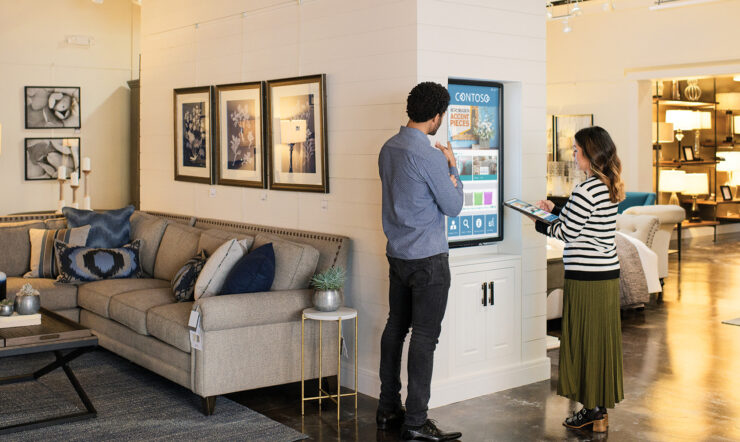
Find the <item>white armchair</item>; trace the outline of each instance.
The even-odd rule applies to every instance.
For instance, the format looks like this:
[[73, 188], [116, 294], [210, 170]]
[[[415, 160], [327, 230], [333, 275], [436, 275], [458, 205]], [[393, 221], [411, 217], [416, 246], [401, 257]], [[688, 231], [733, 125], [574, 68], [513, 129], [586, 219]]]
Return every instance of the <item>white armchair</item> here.
[[672, 233], [677, 224], [682, 222], [686, 216], [685, 210], [681, 207], [676, 205], [650, 205], [648, 206], [634, 206], [625, 210], [624, 214], [637, 215], [648, 215], [656, 217], [659, 222], [659, 229], [655, 234], [651, 244], [647, 244], [658, 256], [658, 276], [662, 279], [668, 276], [668, 255], [669, 245]]

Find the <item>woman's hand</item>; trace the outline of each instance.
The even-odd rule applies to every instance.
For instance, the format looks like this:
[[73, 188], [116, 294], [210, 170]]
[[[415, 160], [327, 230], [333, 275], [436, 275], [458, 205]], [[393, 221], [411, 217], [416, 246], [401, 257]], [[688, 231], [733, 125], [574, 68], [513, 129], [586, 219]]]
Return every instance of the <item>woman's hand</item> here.
[[540, 200], [535, 203], [535, 205], [539, 208], [548, 212], [552, 212], [554, 208], [555, 204], [551, 201], [547, 200]]

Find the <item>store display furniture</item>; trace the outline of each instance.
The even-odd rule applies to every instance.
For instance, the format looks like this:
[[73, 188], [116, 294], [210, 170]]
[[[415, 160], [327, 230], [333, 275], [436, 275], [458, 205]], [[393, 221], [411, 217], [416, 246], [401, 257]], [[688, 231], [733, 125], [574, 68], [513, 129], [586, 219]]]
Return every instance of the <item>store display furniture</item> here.
[[625, 199], [619, 203], [618, 209], [618, 213], [623, 213], [627, 209], [634, 206], [646, 206], [655, 204], [656, 199], [656, 195], [651, 192], [626, 192]]
[[[674, 205], [653, 205], [651, 206], [635, 206], [628, 209], [624, 212], [624, 215], [648, 215], [656, 217], [659, 222], [659, 227], [652, 240], [652, 243], [648, 245], [658, 256], [658, 274], [661, 279], [668, 277], [668, 264], [669, 246], [673, 230], [676, 226], [681, 224], [686, 219], [686, 212], [682, 207]], [[679, 246], [679, 260], [680, 258], [680, 244]]]

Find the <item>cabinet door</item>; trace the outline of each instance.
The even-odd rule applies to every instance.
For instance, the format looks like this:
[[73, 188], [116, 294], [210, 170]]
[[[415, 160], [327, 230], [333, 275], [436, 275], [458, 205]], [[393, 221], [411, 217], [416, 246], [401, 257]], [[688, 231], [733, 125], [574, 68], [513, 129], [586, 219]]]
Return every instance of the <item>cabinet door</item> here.
[[521, 313], [516, 303], [517, 299], [517, 289], [516, 272], [514, 268], [504, 268], [486, 272], [487, 281], [493, 282], [493, 296], [488, 295], [494, 302], [486, 308], [486, 329], [488, 353], [488, 359], [496, 365], [510, 362], [508, 356], [515, 354], [517, 349], [519, 320]]
[[476, 271], [472, 272], [453, 273], [451, 296], [448, 302], [454, 303], [454, 338], [452, 344], [454, 348], [453, 353], [454, 366], [461, 367], [469, 367], [485, 361], [487, 341], [486, 330], [486, 323], [487, 307], [483, 306], [483, 295], [482, 284], [488, 280], [484, 278], [487, 272]]

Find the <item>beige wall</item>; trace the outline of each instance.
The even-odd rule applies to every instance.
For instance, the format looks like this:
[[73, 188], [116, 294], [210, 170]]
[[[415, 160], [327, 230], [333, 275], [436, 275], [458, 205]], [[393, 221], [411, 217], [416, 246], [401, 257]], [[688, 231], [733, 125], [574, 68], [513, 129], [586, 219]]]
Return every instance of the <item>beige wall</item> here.
[[[740, 71], [740, 52], [737, 45], [737, 19], [740, 15], [740, 0], [728, 0], [705, 4], [653, 11], [648, 10], [653, 0], [619, 0], [613, 12], [602, 12], [602, 1], [584, 3], [584, 14], [571, 20], [573, 31], [565, 35], [561, 21], [549, 21], [547, 27], [547, 114], [594, 114], [595, 124], [603, 126], [613, 136], [623, 163], [627, 191], [652, 191], [652, 152], [650, 135], [651, 95], [648, 79], [655, 78], [724, 74]], [[564, 8], [555, 9], [555, 16], [564, 13]]]
[[[0, 94], [0, 123], [2, 127], [2, 152], [0, 156], [0, 182], [3, 190], [0, 194], [0, 210], [1, 214], [55, 209], [58, 196], [58, 184], [54, 181], [24, 181], [24, 137], [80, 137], [82, 154], [91, 158], [93, 169], [91, 176], [91, 195], [94, 208], [116, 208], [128, 203], [129, 94], [126, 82], [137, 75], [138, 48], [136, 40], [139, 9], [128, 0], [108, 0], [101, 6], [82, 0], [28, 0], [20, 1], [2, 0], [0, 4]], [[24, 130], [24, 87], [36, 85], [81, 86], [81, 129]], [[82, 35], [94, 37], [94, 44], [89, 48], [66, 45], [67, 35]], [[66, 201], [71, 202], [71, 190], [67, 187]]]

